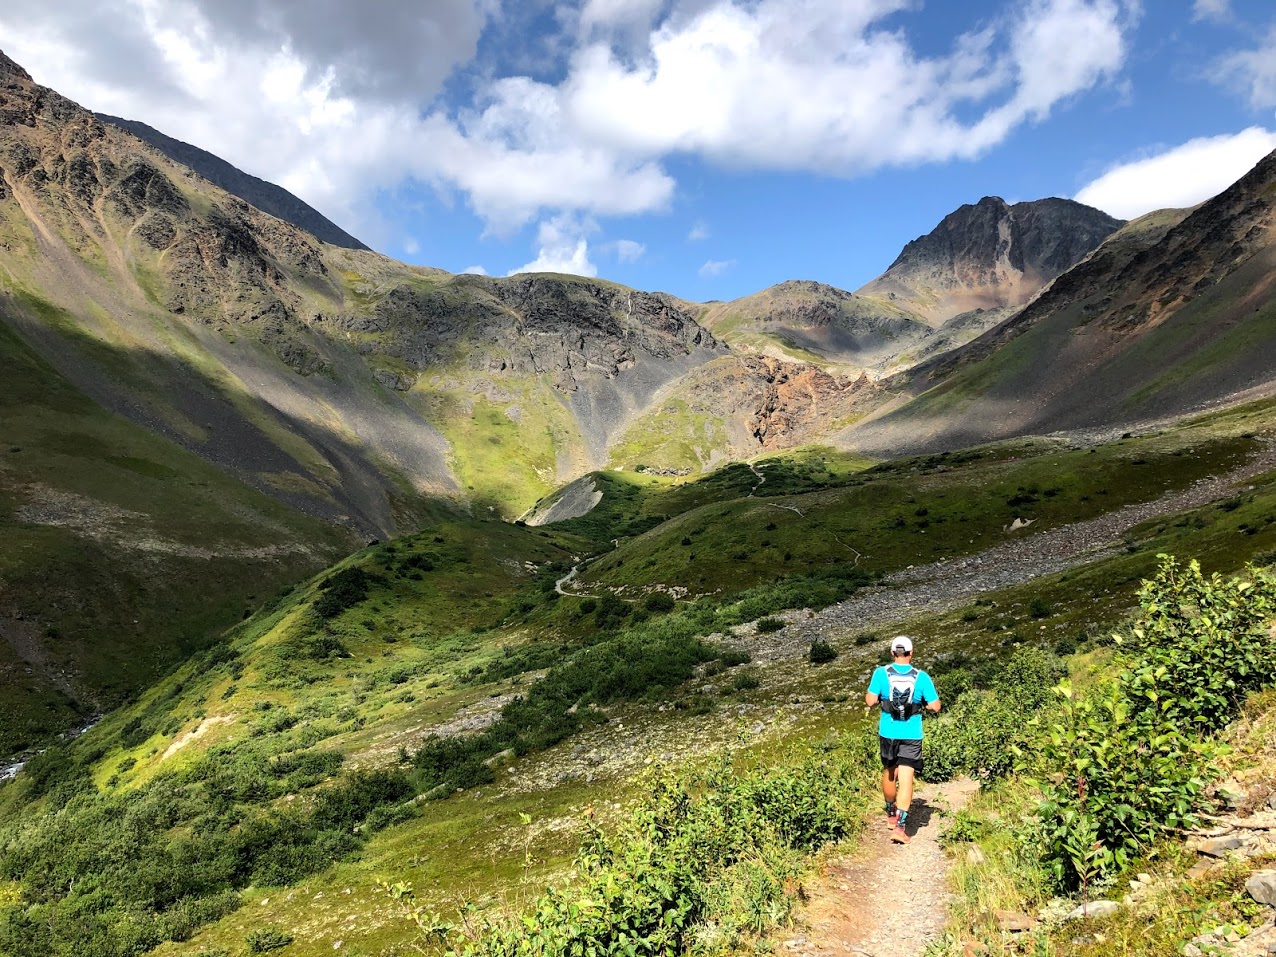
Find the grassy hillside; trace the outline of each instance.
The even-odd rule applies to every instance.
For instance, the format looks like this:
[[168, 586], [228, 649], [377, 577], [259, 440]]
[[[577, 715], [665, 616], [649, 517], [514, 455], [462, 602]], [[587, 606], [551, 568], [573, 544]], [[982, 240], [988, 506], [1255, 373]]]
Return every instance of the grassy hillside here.
[[1225, 192], [1190, 211], [1162, 210], [1126, 226], [1014, 316], [966, 346], [930, 360], [884, 384], [887, 390], [905, 399], [884, 415], [858, 424], [838, 438], [869, 452], [885, 449], [924, 451], [951, 449], [1012, 436], [1160, 419], [1270, 393], [1272, 358], [1276, 351], [1276, 313], [1273, 309], [1271, 279], [1276, 250], [1273, 207], [1276, 155], [1271, 155]]
[[240, 620], [270, 596], [354, 547], [350, 533], [306, 516], [228, 476], [196, 456], [93, 403], [0, 325], [0, 359], [7, 382], [0, 394], [0, 428], [5, 444], [0, 462], [0, 525], [6, 546], [0, 554], [0, 655], [0, 754], [29, 746], [92, 712], [118, 704], [217, 639], [218, 632]]
[[1068, 448], [1052, 441], [1012, 442], [970, 451], [881, 464], [860, 473], [831, 468], [794, 475], [785, 460], [766, 460], [757, 466], [768, 482], [760, 485], [747, 468], [736, 465], [720, 471], [718, 482], [735, 481], [737, 494], [684, 511], [590, 565], [580, 580], [582, 584], [641, 589], [671, 583], [681, 584], [695, 594], [726, 593], [780, 576], [849, 563], [872, 573], [887, 573], [911, 565], [972, 553], [1007, 540], [1007, 527], [1017, 518], [1033, 522], [1020, 536], [1095, 516], [1131, 502], [1144, 501], [1236, 465], [1258, 448], [1258, 440], [1241, 434], [1222, 434], [1204, 428], [1131, 439], [1092, 448]]

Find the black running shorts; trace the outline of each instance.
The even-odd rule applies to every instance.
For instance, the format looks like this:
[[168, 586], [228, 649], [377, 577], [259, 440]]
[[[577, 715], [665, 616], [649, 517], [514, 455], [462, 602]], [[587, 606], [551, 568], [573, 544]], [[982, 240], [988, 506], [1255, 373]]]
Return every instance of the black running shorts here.
[[920, 771], [922, 767], [922, 740], [895, 739], [879, 736], [881, 761], [884, 769], [890, 769], [902, 765]]

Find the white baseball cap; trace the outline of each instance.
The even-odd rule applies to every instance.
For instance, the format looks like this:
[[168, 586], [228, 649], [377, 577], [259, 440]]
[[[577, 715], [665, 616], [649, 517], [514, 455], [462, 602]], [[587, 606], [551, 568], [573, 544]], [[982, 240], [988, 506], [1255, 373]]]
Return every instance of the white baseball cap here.
[[913, 649], [913, 645], [911, 639], [907, 636], [897, 636], [891, 640], [890, 648], [893, 653], [911, 653]]

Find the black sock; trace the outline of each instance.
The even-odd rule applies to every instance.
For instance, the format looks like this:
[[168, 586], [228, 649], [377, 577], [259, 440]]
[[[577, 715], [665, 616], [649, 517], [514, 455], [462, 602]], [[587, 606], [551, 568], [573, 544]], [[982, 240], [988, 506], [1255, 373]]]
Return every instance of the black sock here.
[[894, 814], [896, 810], [896, 804], [892, 801], [886, 801], [886, 812], [888, 816]]
[[898, 826], [903, 827], [905, 823], [908, 813], [906, 810], [900, 810], [898, 814]]

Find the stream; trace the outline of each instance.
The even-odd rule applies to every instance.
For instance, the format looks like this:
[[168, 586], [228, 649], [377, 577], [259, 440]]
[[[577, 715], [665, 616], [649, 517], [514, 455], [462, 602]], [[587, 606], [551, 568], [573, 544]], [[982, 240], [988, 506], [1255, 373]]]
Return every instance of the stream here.
[[[45, 752], [47, 748], [32, 752], [26, 752], [21, 756], [11, 756], [0, 763], [0, 783], [11, 781], [17, 776], [31, 759]], [[62, 734], [59, 739], [59, 743], [67, 743], [74, 740], [89, 731], [101, 721], [103, 716], [99, 714], [92, 717], [84, 724]]]

